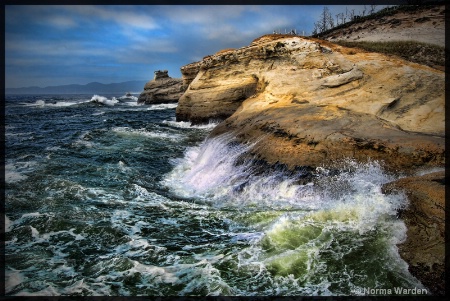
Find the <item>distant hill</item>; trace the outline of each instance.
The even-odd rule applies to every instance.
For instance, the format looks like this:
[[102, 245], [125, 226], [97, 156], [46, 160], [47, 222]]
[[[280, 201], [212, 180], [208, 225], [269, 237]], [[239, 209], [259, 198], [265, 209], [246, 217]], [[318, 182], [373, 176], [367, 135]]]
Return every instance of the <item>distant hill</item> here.
[[9, 88], [5, 88], [5, 94], [74, 94], [117, 93], [136, 92], [143, 91], [144, 86], [147, 81], [127, 81], [127, 82], [104, 84], [98, 82], [94, 82], [83, 85], [76, 84], [56, 86], [49, 86], [44, 88], [33, 86], [35, 87]]

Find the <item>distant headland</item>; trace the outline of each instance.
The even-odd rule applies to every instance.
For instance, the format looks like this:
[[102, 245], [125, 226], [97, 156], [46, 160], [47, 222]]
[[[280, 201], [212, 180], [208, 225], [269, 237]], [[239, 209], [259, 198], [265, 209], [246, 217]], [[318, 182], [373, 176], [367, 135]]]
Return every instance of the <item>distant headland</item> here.
[[5, 88], [5, 94], [84, 94], [119, 93], [124, 93], [128, 91], [141, 91], [143, 85], [147, 82], [144, 80], [140, 81], [136, 81], [128, 81], [124, 82], [116, 83], [105, 84], [97, 82], [93, 82], [83, 85], [75, 84], [55, 86], [49, 86], [44, 88], [35, 86], [30, 87], [12, 88]]

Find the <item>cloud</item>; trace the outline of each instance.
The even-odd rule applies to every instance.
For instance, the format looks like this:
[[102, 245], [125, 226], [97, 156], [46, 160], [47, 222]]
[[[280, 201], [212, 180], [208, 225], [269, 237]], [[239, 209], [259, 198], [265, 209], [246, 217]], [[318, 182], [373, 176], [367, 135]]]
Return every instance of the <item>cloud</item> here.
[[[174, 75], [178, 74], [181, 66], [199, 60], [203, 57], [225, 48], [239, 48], [247, 45], [254, 39], [262, 35], [271, 33], [275, 30], [288, 31], [292, 29], [309, 34], [323, 6], [245, 5], [194, 5], [182, 6], [164, 5], [160, 6], [150, 5], [137, 6], [133, 5], [100, 6], [90, 5], [53, 5], [49, 6], [9, 5], [5, 7], [5, 54], [6, 66], [5, 73], [9, 82], [13, 82], [12, 76], [18, 75], [17, 82], [22, 78], [31, 78], [26, 73], [34, 75], [35, 81], [44, 82], [45, 77], [52, 81], [72, 83], [75, 78], [83, 78], [81, 74], [85, 72], [84, 80], [106, 82], [109, 73], [126, 78], [133, 76], [151, 77], [155, 69], [168, 69]], [[329, 6], [331, 8], [345, 11], [345, 6]]]
[[15, 40], [17, 41], [6, 40], [5, 45], [6, 55], [17, 56], [17, 55], [35, 57], [62, 57], [68, 59], [71, 57], [80, 56], [99, 56], [106, 57], [110, 56], [111, 50], [99, 47], [91, 47], [90, 42], [81, 42], [65, 40], [55, 41], [48, 43], [37, 39], [35, 40]]
[[159, 28], [158, 23], [150, 15], [139, 12], [135, 10], [136, 8], [132, 6], [83, 6], [78, 5], [74, 6], [66, 6], [63, 8], [81, 18], [95, 22], [102, 20], [118, 24], [122, 27], [128, 27], [128, 26], [150, 30]]
[[76, 27], [77, 26], [77, 22], [76, 22], [72, 19], [62, 16], [53, 16], [51, 17], [46, 19], [46, 20], [50, 25], [58, 27], [63, 29]]
[[198, 6], [185, 6], [165, 7], [161, 10], [161, 14], [168, 18], [172, 22], [180, 24], [190, 24], [211, 25], [215, 24], [217, 27], [221, 26], [223, 22], [230, 19], [234, 19], [238, 17], [246, 10], [246, 6], [225, 6], [221, 5], [205, 6]]

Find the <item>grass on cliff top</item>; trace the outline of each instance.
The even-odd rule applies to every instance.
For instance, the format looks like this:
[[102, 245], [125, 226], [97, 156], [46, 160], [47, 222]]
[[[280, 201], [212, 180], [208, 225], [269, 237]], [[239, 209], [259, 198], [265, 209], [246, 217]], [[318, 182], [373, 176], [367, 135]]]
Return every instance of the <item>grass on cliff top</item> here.
[[395, 41], [383, 42], [361, 41], [339, 41], [335, 43], [344, 47], [355, 48], [359, 48], [367, 51], [399, 56], [400, 57], [406, 60], [436, 68], [445, 66], [445, 48], [440, 46], [420, 42], [412, 41]]

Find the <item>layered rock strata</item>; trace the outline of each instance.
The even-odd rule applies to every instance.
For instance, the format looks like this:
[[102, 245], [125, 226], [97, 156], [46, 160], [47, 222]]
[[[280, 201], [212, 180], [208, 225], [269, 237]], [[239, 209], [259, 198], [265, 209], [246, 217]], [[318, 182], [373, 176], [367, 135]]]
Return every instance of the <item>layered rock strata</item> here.
[[[445, 162], [445, 75], [442, 71], [390, 56], [342, 47], [325, 41], [294, 36], [270, 35], [259, 38], [247, 47], [218, 53], [181, 68], [184, 86], [189, 86], [179, 101], [176, 113], [177, 120], [200, 123], [215, 119], [224, 120], [211, 132], [210, 137], [233, 132], [238, 142], [251, 145], [248, 156], [273, 164], [284, 164], [291, 168], [299, 166], [318, 167], [339, 167], [344, 158], [352, 158], [359, 161], [379, 160], [387, 170], [413, 175], [419, 168], [443, 167]], [[441, 186], [434, 192], [441, 198], [436, 202], [429, 194], [432, 190], [422, 193], [427, 184], [421, 185], [401, 183], [400, 189], [407, 189], [407, 195], [413, 205], [401, 213], [408, 227], [408, 239], [400, 248], [400, 254], [410, 266], [410, 271], [436, 294], [440, 294], [445, 286], [442, 271], [444, 264], [442, 253], [444, 246], [442, 227], [443, 190]], [[420, 245], [425, 246], [431, 253], [421, 254]], [[440, 179], [434, 184], [441, 185]]]
[[430, 289], [432, 294], [441, 295], [445, 295], [445, 181], [445, 172], [441, 171], [421, 176], [403, 178], [397, 181], [384, 185], [383, 190], [384, 193], [392, 193], [400, 191], [405, 192], [410, 203], [408, 207], [399, 212], [399, 217], [403, 219], [407, 227], [407, 237], [405, 241], [399, 245], [399, 254], [409, 263], [409, 271], [415, 276], [422, 281], [425, 286]]
[[167, 69], [163, 71], [159, 70], [155, 72], [154, 79], [146, 83], [144, 87], [144, 91], [140, 95], [138, 99], [138, 103], [152, 104], [171, 103], [177, 102], [183, 93], [185, 89], [183, 87], [183, 80], [169, 77]]
[[438, 166], [444, 165], [444, 72], [393, 57], [349, 49], [324, 41], [293, 36], [269, 35], [256, 40], [250, 46], [209, 56], [200, 62], [181, 67], [184, 80], [189, 87], [180, 99], [176, 112], [177, 120], [201, 123], [213, 119], [226, 120], [213, 130], [212, 136], [233, 130], [241, 143], [257, 137], [259, 142], [253, 147], [253, 154], [269, 163], [280, 162], [290, 167], [331, 165], [343, 158], [352, 157], [362, 161], [372, 159], [384, 161], [387, 168], [394, 170], [411, 170], [421, 165]]

